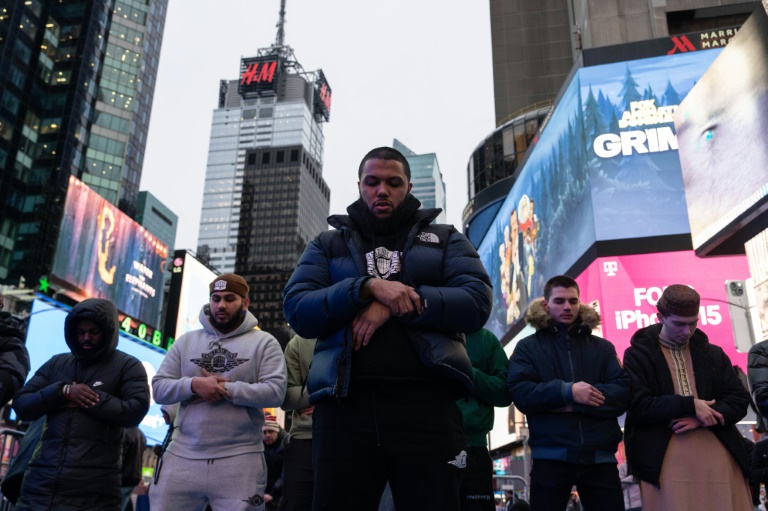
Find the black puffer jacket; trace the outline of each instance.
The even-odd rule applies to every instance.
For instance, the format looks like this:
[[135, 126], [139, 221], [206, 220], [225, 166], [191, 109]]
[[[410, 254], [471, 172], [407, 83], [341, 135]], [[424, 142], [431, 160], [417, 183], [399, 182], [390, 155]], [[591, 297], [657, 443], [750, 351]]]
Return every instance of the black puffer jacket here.
[[29, 356], [24, 344], [26, 336], [26, 323], [14, 317], [9, 312], [0, 312], [0, 406], [8, 402], [23, 384], [30, 369]]
[[[662, 464], [672, 432], [669, 426], [670, 421], [677, 418], [696, 415], [693, 396], [676, 395], [671, 373], [658, 341], [662, 325], [657, 324], [638, 330], [633, 336], [624, 356], [624, 366], [632, 379], [632, 398], [625, 426], [625, 444], [628, 461], [633, 474], [643, 480], [658, 486]], [[749, 405], [749, 395], [736, 374], [729, 359], [720, 347], [710, 344], [706, 335], [701, 330], [696, 330], [690, 340], [690, 351], [699, 399], [716, 401], [711, 407], [723, 415], [725, 424], [708, 427], [728, 450], [746, 475], [749, 470], [749, 462], [742, 438], [735, 424], [745, 416]]]
[[748, 374], [749, 386], [754, 400], [764, 421], [768, 418], [768, 341], [763, 341], [756, 344], [750, 348], [748, 358]]
[[[617, 418], [626, 411], [630, 398], [630, 384], [628, 376], [619, 363], [614, 346], [610, 342], [591, 333], [600, 322], [599, 314], [587, 304], [580, 305], [577, 323], [569, 329], [566, 325], [552, 321], [543, 306], [543, 297], [533, 301], [526, 312], [525, 320], [538, 331], [518, 342], [509, 361], [507, 387], [516, 407], [527, 416], [530, 434], [529, 442], [533, 459], [545, 459], [579, 464], [616, 463], [615, 453], [622, 436]], [[575, 403], [572, 392], [572, 384], [581, 381], [591, 384], [605, 396], [605, 404], [596, 407]]]
[[[139, 360], [116, 349], [118, 342], [118, 320], [116, 308], [106, 300], [88, 299], [74, 307], [65, 320], [65, 339], [72, 353], [56, 355], [44, 364], [14, 398], [13, 406], [21, 420], [33, 420], [43, 415], [47, 416], [41, 444], [36, 451], [25, 475], [17, 510], [44, 510], [105, 509], [115, 510], [119, 508], [121, 477], [121, 458], [123, 428], [139, 425], [148, 410], [150, 397], [146, 372]], [[66, 407], [67, 401], [61, 391], [63, 384], [72, 382], [88, 384], [99, 396], [99, 402], [90, 408]], [[86, 353], [78, 346], [76, 330], [80, 319], [89, 319], [101, 327], [104, 333], [103, 344]]]
[[[390, 323], [401, 331], [422, 330], [429, 349], [423, 348], [435, 372], [454, 381], [471, 380], [472, 369], [463, 344], [443, 334], [430, 337], [430, 333], [469, 333], [479, 330], [489, 318], [492, 303], [490, 279], [471, 243], [451, 226], [430, 223], [440, 214], [440, 209], [420, 209], [413, 214], [402, 250], [402, 281], [415, 289], [422, 298], [423, 312], [420, 316], [414, 312], [404, 316], [392, 318], [373, 335], [383, 335]], [[352, 321], [370, 302], [359, 299], [360, 288], [371, 275], [368, 271], [363, 239], [360, 230], [349, 215], [333, 215], [327, 220], [336, 230], [323, 232], [308, 245], [284, 290], [284, 312], [292, 328], [304, 338], [318, 338], [307, 383], [311, 403], [332, 396], [342, 398], [347, 396], [350, 378], [352, 354]], [[419, 202], [409, 194], [407, 201]], [[468, 376], [458, 368], [465, 366]]]

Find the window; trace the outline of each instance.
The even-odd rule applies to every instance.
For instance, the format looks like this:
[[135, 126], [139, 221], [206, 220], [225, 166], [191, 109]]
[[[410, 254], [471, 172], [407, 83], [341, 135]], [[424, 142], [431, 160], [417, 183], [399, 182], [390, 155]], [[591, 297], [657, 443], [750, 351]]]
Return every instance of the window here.
[[263, 153], [262, 154], [262, 160], [261, 162], [263, 165], [271, 163], [270, 162], [270, 154], [269, 152], [265, 152]]

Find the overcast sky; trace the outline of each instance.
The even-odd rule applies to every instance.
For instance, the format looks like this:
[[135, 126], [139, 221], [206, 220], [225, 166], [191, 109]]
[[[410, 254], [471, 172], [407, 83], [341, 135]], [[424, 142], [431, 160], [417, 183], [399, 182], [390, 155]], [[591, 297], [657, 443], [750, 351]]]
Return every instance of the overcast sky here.
[[[467, 202], [467, 163], [473, 149], [494, 129], [494, 120], [489, 8], [487, 0], [449, 3], [438, 0], [390, 0], [383, 2], [364, 0], [287, 0], [285, 39], [306, 71], [322, 68], [333, 92], [330, 122], [324, 125], [325, 143], [323, 175], [331, 190], [331, 213], [343, 213], [347, 205], [356, 199], [357, 167], [362, 156], [373, 147], [390, 144], [395, 137], [417, 153], [436, 153], [447, 189], [447, 220], [461, 230], [461, 213]], [[170, 0], [140, 189], [150, 191], [180, 217], [175, 248], [196, 248], [212, 113], [217, 106], [219, 79], [238, 79], [240, 58], [252, 56], [275, 41], [280, 0]]]

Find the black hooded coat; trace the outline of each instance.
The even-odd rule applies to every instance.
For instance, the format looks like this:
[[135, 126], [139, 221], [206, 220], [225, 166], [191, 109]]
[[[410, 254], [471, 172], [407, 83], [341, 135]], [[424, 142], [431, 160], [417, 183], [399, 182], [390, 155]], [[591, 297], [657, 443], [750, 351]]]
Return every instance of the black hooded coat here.
[[[46, 421], [41, 440], [31, 460], [23, 481], [17, 510], [118, 510], [120, 501], [122, 436], [124, 427], [137, 426], [148, 412], [150, 396], [147, 375], [140, 361], [134, 357], [117, 350], [118, 338], [118, 318], [116, 309], [108, 300], [88, 299], [75, 306], [65, 320], [65, 339], [72, 353], [56, 355], [42, 365], [26, 385], [14, 396], [13, 407], [21, 420], [33, 420], [46, 414]], [[63, 385], [74, 382], [85, 383], [99, 395], [99, 403], [88, 408], [64, 406], [68, 403], [62, 392]], [[101, 327], [104, 334], [102, 345], [86, 352], [78, 345], [76, 330], [80, 319], [89, 319]]]

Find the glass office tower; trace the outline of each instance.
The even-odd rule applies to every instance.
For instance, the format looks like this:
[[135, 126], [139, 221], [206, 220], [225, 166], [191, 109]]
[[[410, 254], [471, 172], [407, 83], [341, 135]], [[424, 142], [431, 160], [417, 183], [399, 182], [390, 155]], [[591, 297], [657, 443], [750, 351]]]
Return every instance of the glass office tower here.
[[218, 106], [213, 116], [197, 250], [199, 256], [221, 272], [235, 272], [246, 278], [250, 287], [251, 309], [263, 328], [279, 337], [290, 332], [282, 311], [282, 290], [307, 244], [320, 232], [327, 229], [326, 219], [329, 213], [330, 191], [322, 176], [324, 138], [321, 124], [329, 119], [331, 90], [321, 71], [305, 72], [296, 60], [290, 47], [277, 44], [258, 52], [257, 56], [241, 60], [240, 80], [221, 80]]
[[70, 176], [75, 176], [130, 216], [134, 217], [167, 5], [167, 0], [93, 0], [64, 2], [52, 0], [0, 0], [0, 281], [8, 284], [31, 283], [50, 272]]

